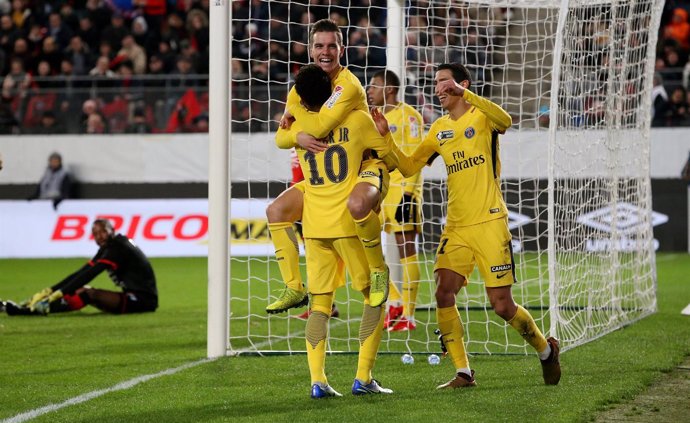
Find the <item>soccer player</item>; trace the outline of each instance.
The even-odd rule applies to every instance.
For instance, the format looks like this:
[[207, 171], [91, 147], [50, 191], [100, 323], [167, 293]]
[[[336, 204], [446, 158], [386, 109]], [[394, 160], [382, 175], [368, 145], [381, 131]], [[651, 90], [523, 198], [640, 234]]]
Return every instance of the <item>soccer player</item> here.
[[[390, 185], [383, 208], [384, 230], [389, 233], [394, 232], [403, 269], [402, 296], [393, 282], [391, 283], [388, 302], [389, 306], [384, 321], [384, 328], [390, 331], [404, 331], [416, 329], [414, 315], [420, 275], [416, 249], [416, 237], [421, 228], [421, 212], [422, 182], [421, 171], [405, 179], [398, 169], [390, 173]], [[382, 70], [374, 74], [367, 89], [368, 101], [370, 106], [378, 107], [388, 122], [393, 139], [403, 152], [409, 154], [422, 142], [423, 118], [414, 108], [398, 100], [400, 81], [396, 74], [389, 70]]]
[[[311, 295], [310, 314], [305, 328], [307, 354], [312, 385], [311, 398], [342, 396], [329, 386], [325, 371], [325, 359], [329, 317], [336, 289], [345, 284], [345, 267], [350, 275], [353, 287], [364, 295], [364, 307], [359, 333], [360, 346], [357, 372], [351, 393], [358, 395], [379, 393], [390, 394], [392, 390], [381, 387], [371, 374], [382, 335], [383, 319], [383, 303], [373, 305], [371, 299], [371, 282], [364, 248], [358, 237], [348, 206], [351, 191], [361, 178], [358, 172], [367, 149], [374, 149], [380, 157], [403, 157], [389, 135], [386, 139], [380, 135], [368, 112], [354, 109], [328, 136], [326, 152], [316, 154], [299, 147], [298, 152], [301, 167], [305, 175], [304, 207], [302, 211], [308, 279], [308, 290]], [[331, 82], [327, 73], [316, 65], [307, 65], [300, 70], [295, 79], [295, 88], [314, 119], [322, 105], [331, 99]], [[280, 128], [276, 135], [276, 143], [281, 148], [291, 148], [294, 144], [290, 131]], [[300, 129], [305, 119], [297, 119], [290, 130]], [[378, 182], [379, 174], [364, 175]]]
[[[311, 114], [300, 104], [301, 98], [294, 88], [289, 92], [284, 116], [281, 120], [281, 128], [288, 129], [293, 121], [300, 121], [300, 131], [290, 130], [289, 135], [292, 141], [313, 154], [325, 151], [328, 145], [321, 141], [354, 110], [367, 111], [366, 93], [356, 76], [340, 64], [339, 60], [344, 53], [342, 34], [337, 24], [331, 20], [323, 19], [314, 24], [310, 32], [310, 54], [315, 63], [330, 76], [332, 87], [332, 94], [317, 114]], [[381, 243], [381, 223], [375, 209], [383, 198], [381, 190], [383, 180], [388, 178], [388, 169], [380, 160], [373, 159], [366, 162], [366, 167], [361, 169], [362, 179], [352, 190], [348, 202], [351, 218], [355, 220], [357, 234], [365, 248], [372, 283], [370, 298], [372, 304], [377, 305], [385, 302], [388, 295], [388, 269], [385, 264]], [[299, 258], [295, 234], [291, 225], [302, 217], [304, 182], [285, 190], [266, 209], [269, 229], [280, 271], [286, 286], [278, 299], [266, 307], [267, 313], [279, 313], [294, 307], [304, 306], [309, 302], [299, 271]]]
[[[45, 315], [52, 313], [78, 310], [89, 304], [103, 311], [116, 314], [124, 314], [155, 311], [158, 306], [158, 295], [155, 276], [150, 262], [141, 250], [128, 238], [121, 234], [116, 234], [110, 221], [106, 219], [96, 219], [92, 226], [92, 234], [99, 249], [93, 258], [81, 268], [52, 287], [46, 288], [33, 295], [31, 299], [19, 306], [11, 302], [6, 302], [5, 307], [8, 315]], [[115, 284], [121, 288], [123, 292], [118, 292], [92, 288], [85, 285], [105, 270]]]
[[[443, 109], [449, 113], [433, 122], [422, 143], [413, 154], [414, 167], [420, 169], [440, 155], [444, 161], [447, 173], [448, 199], [446, 225], [438, 246], [435, 267], [437, 319], [443, 340], [456, 370], [456, 376], [438, 389], [476, 386], [474, 374], [470, 369], [463, 338], [463, 328], [456, 304], [456, 297], [476, 265], [484, 279], [488, 298], [495, 313], [513, 327], [537, 352], [541, 361], [543, 377], [546, 384], [555, 385], [560, 381], [559, 342], [553, 337], [545, 338], [526, 309], [514, 302], [511, 291], [515, 278], [510, 232], [507, 225], [507, 211], [500, 188], [500, 167], [498, 136], [506, 131], [512, 123], [510, 115], [494, 103], [471, 92], [471, 78], [467, 69], [461, 64], [443, 64], [438, 67], [435, 77], [435, 92]], [[381, 116], [374, 114], [377, 125], [381, 128]]]

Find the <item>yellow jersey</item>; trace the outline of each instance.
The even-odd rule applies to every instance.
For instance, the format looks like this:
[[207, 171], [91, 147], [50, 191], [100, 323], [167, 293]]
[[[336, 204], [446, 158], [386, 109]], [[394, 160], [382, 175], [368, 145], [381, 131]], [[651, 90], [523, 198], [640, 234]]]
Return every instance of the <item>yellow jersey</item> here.
[[[296, 120], [301, 122], [301, 130], [318, 139], [326, 137], [330, 131], [343, 121], [350, 111], [355, 110], [369, 111], [365, 91], [357, 77], [345, 67], [341, 67], [336, 77], [332, 79], [332, 93], [328, 100], [324, 103], [319, 112], [315, 114], [308, 111], [300, 104], [301, 100], [294, 87], [290, 91], [288, 95], [286, 109]], [[296, 141], [297, 130], [292, 134]]]
[[[422, 141], [423, 135], [423, 118], [421, 114], [410, 105], [401, 102], [384, 115], [389, 123], [389, 128], [393, 139], [402, 152], [409, 155], [417, 148]], [[398, 171], [390, 171], [390, 186], [402, 186], [403, 192], [413, 194], [420, 198], [422, 194], [422, 183], [421, 172], [417, 172], [413, 176], [406, 178]]]
[[498, 135], [504, 132], [511, 124], [511, 117], [498, 105], [465, 89], [463, 97], [472, 107], [457, 120], [452, 120], [447, 114], [433, 123], [422, 143], [411, 157], [415, 163], [425, 162], [429, 164], [439, 155], [443, 158], [447, 173], [448, 199], [446, 225], [450, 227], [459, 227], [472, 225], [504, 217], [508, 214], [500, 187], [500, 165]]
[[[402, 156], [390, 135], [384, 137], [380, 135], [368, 111], [356, 110], [349, 113], [341, 124], [335, 127], [327, 136], [328, 149], [323, 152], [315, 154], [298, 147], [296, 149], [305, 178], [305, 188], [303, 212], [302, 217], [304, 238], [338, 238], [356, 236], [354, 223], [347, 206], [348, 198], [357, 182], [364, 151], [371, 148], [381, 156], [387, 156], [390, 152], [393, 159]], [[279, 129], [276, 135], [276, 142], [281, 149], [291, 144], [290, 137], [293, 130], [301, 131], [304, 118], [294, 122], [290, 130]]]

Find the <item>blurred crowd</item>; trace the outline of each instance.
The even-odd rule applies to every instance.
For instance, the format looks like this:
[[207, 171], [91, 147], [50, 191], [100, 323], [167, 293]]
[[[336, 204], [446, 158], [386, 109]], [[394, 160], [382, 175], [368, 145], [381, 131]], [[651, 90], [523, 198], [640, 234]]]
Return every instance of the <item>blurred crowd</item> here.
[[0, 0], [0, 71], [3, 75], [0, 126], [3, 133], [95, 133], [199, 130], [188, 114], [180, 117], [178, 100], [192, 90], [199, 111], [195, 118], [205, 113], [209, 42], [209, 0]]
[[666, 2], [659, 33], [659, 39], [655, 64], [654, 86], [652, 96], [653, 109], [652, 126], [690, 126], [690, 61], [688, 60], [690, 53], [690, 1], [670, 0]]
[[[0, 133], [121, 133], [206, 132], [208, 121], [209, 0], [0, 0], [0, 71], [2, 75], [2, 95], [0, 103]], [[322, 18], [331, 18], [341, 26], [346, 49], [343, 61], [366, 85], [372, 74], [386, 66], [387, 12], [385, 0], [349, 0], [341, 5], [328, 0], [269, 1], [263, 0], [232, 0], [232, 110], [234, 131], [273, 131], [283, 109], [292, 74], [308, 61], [308, 25]], [[494, 61], [504, 55], [496, 49], [506, 42], [511, 9], [469, 6], [431, 7], [428, 0], [406, 1], [407, 26], [405, 34], [407, 67], [405, 101], [420, 108], [426, 120], [431, 121], [439, 110], [433, 106], [433, 68], [437, 63], [457, 61], [466, 64], [473, 74], [473, 89], [484, 94], [503, 65]], [[690, 31], [690, 1], [670, 1], [666, 2], [660, 30], [655, 75], [653, 125], [658, 126], [690, 125], [688, 102]], [[594, 40], [582, 49], [591, 62], [593, 83], [572, 89], [594, 93], [562, 107], [582, 110], [582, 116], [575, 124], [597, 125], [604, 112], [605, 84], [599, 84], [607, 69], [608, 54], [588, 54], [597, 49], [597, 37], [608, 32], [608, 28], [599, 26], [605, 10], [592, 11], [581, 39]], [[540, 107], [538, 124], [548, 124], [548, 110]], [[632, 34], [630, 43], [645, 43], [644, 37]], [[627, 108], [634, 120], [637, 98]], [[631, 83], [631, 90], [640, 88]]]

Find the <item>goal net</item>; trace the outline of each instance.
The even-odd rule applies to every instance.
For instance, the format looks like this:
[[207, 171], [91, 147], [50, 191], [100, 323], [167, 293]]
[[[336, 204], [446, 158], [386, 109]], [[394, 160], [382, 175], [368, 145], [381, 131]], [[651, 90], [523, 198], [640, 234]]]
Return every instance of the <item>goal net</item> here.
[[[308, 31], [312, 22], [329, 17], [341, 25], [347, 50], [342, 61], [366, 86], [375, 72], [387, 68], [397, 72], [405, 87], [399, 99], [415, 107], [425, 118], [426, 128], [443, 113], [433, 92], [435, 66], [446, 61], [464, 63], [473, 75], [472, 89], [508, 110], [514, 124], [500, 140], [502, 187], [509, 211], [517, 282], [513, 287], [514, 300], [529, 310], [544, 333], [560, 339], [563, 350], [585, 343], [650, 314], [656, 309], [649, 159], [650, 93], [658, 26], [663, 2], [659, 0], [604, 1], [584, 0], [428, 1], [396, 2], [351, 0], [348, 4], [327, 6], [307, 1], [272, 1], [232, 2], [231, 123], [231, 182], [229, 354], [303, 352], [305, 321], [298, 318], [306, 308], [268, 316], [264, 308], [280, 294], [283, 284], [272, 251], [264, 211], [267, 204], [290, 185], [290, 153], [274, 147], [274, 135], [295, 70], [309, 61]], [[417, 241], [420, 274], [414, 331], [384, 333], [380, 352], [440, 352], [435, 319], [433, 260], [445, 219], [445, 168], [440, 160], [424, 171], [423, 227]], [[469, 353], [524, 354], [530, 351], [518, 334], [491, 310], [480, 275], [475, 271], [457, 298]], [[358, 352], [358, 330], [362, 308], [362, 295], [348, 287], [335, 294], [339, 315], [330, 320], [329, 352]], [[386, 250], [394, 281], [400, 286], [402, 270], [395, 246]]]

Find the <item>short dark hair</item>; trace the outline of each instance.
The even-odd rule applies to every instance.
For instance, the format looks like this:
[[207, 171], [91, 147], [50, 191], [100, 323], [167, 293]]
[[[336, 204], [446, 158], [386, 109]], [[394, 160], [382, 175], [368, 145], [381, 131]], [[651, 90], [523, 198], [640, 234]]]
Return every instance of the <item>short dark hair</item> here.
[[297, 74], [295, 78], [295, 88], [297, 93], [305, 104], [310, 108], [316, 109], [321, 107], [331, 95], [331, 81], [329, 75], [317, 65], [311, 64], [302, 67]]
[[339, 45], [343, 46], [343, 38], [342, 33], [339, 27], [336, 22], [330, 19], [322, 19], [313, 24], [309, 34], [309, 44], [312, 45], [315, 33], [320, 32], [333, 32], [337, 34], [336, 37]]
[[471, 75], [467, 68], [463, 65], [459, 63], [445, 63], [438, 66], [437, 71], [446, 70], [450, 70], [456, 83], [460, 83], [465, 80], [469, 81], [468, 89], [472, 82]]
[[98, 225], [102, 226], [105, 230], [111, 234], [115, 233], [114, 232], [114, 228], [110, 220], [103, 218], [99, 218], [95, 220], [94, 219], [93, 225]]
[[385, 88], [391, 87], [395, 89], [397, 94], [400, 87], [400, 80], [398, 76], [393, 71], [389, 70], [381, 70], [376, 72], [373, 76], [373, 78], [379, 78], [383, 79]]

